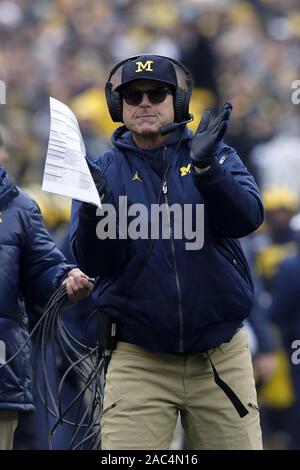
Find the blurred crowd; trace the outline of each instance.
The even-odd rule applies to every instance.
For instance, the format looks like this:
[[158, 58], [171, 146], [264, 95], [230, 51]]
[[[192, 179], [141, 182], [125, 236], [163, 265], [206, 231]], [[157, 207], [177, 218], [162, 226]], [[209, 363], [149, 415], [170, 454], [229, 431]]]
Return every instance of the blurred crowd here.
[[80, 120], [90, 155], [96, 157], [107, 143], [114, 125], [110, 122], [103, 94], [103, 87], [112, 66], [126, 57], [140, 53], [156, 53], [180, 59], [191, 69], [196, 87], [193, 99], [192, 110], [196, 116], [194, 127], [200, 114], [206, 106], [214, 109], [225, 99], [231, 99], [234, 106], [234, 117], [231, 127], [231, 137], [246, 162], [256, 144], [268, 141], [279, 132], [299, 133], [299, 107], [291, 104], [291, 83], [300, 77], [299, 41], [300, 37], [300, 12], [297, 0], [258, 0], [248, 1], [226, 0], [219, 2], [214, 0], [134, 0], [44, 0], [2, 0], [0, 4], [0, 79], [6, 83], [6, 105], [1, 107], [1, 123], [6, 141], [14, 157], [8, 166], [19, 183], [39, 182], [45, 158], [49, 126], [49, 96], [53, 96], [71, 106]]
[[[49, 136], [49, 97], [53, 96], [71, 107], [79, 121], [88, 154], [95, 159], [110, 143], [110, 134], [117, 125], [111, 122], [105, 102], [104, 86], [112, 67], [124, 58], [141, 53], [155, 53], [179, 59], [191, 70], [195, 88], [190, 109], [196, 118], [190, 127], [195, 129], [203, 109], [217, 110], [222, 102], [229, 99], [234, 108], [228, 143], [234, 146], [245, 163], [254, 174], [263, 192], [266, 206], [266, 222], [260, 232], [243, 242], [254, 275], [257, 295], [253, 313], [255, 320], [249, 327], [256, 338], [253, 354], [262, 411], [263, 430], [266, 448], [300, 448], [300, 439], [297, 435], [300, 424], [300, 372], [291, 362], [291, 340], [297, 336], [300, 341], [300, 280], [292, 285], [291, 280], [300, 265], [299, 249], [300, 145], [300, 106], [292, 102], [293, 82], [300, 79], [300, 6], [298, 0], [168, 0], [1, 0], [0, 5], [0, 78], [6, 85], [6, 104], [0, 104], [0, 130], [9, 152], [0, 144], [0, 158], [18, 183], [27, 188], [40, 204], [49, 227], [53, 230], [68, 221], [68, 208], [62, 208], [39, 191]], [[260, 337], [261, 323], [265, 338]]]

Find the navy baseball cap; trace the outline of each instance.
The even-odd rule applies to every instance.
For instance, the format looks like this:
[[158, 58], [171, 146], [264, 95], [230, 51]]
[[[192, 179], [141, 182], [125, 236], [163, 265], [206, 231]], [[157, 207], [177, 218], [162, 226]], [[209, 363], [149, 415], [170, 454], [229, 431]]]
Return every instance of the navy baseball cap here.
[[126, 85], [134, 81], [141, 79], [153, 80], [165, 83], [177, 88], [178, 84], [177, 77], [174, 65], [168, 58], [152, 55], [143, 55], [127, 62], [123, 66], [122, 71], [121, 84], [116, 87], [117, 91], [121, 89]]

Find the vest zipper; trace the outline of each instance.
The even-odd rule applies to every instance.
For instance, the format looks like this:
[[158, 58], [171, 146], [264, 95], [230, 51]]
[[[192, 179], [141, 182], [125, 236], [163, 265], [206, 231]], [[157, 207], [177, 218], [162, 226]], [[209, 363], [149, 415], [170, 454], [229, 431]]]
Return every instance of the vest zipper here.
[[[162, 194], [163, 192], [165, 202], [167, 207], [169, 220], [170, 234], [171, 247], [173, 259], [175, 274], [176, 283], [178, 298], [178, 306], [180, 325], [179, 351], [179, 352], [183, 352], [183, 320], [182, 303], [182, 299], [180, 282], [177, 264], [176, 259], [175, 248], [171, 223], [169, 204], [167, 195], [168, 193], [167, 179], [164, 179], [162, 187]], [[165, 163], [165, 153], [167, 148], [165, 146], [163, 157]]]

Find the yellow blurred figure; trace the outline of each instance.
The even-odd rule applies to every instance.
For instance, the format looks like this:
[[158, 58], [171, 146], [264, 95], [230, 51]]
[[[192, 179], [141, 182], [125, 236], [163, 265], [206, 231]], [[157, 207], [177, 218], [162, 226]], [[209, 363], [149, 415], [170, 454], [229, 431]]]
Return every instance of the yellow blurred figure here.
[[71, 202], [68, 197], [59, 196], [42, 191], [38, 184], [33, 184], [23, 189], [27, 194], [36, 202], [40, 209], [44, 220], [45, 224], [49, 230], [56, 230], [60, 224], [68, 223], [70, 218], [71, 212]]
[[280, 349], [275, 352], [276, 365], [275, 371], [271, 379], [262, 386], [259, 391], [259, 401], [260, 405], [265, 405], [270, 407], [281, 408], [289, 407], [293, 404], [295, 399], [293, 387], [290, 374], [288, 358], [283, 349]]
[[299, 203], [298, 198], [296, 193], [292, 191], [287, 187], [281, 186], [283, 187], [273, 187], [266, 189], [263, 193], [263, 198], [264, 206], [266, 211], [272, 211], [280, 209], [284, 209], [296, 212], [298, 208]]
[[115, 123], [111, 120], [107, 106], [104, 92], [97, 88], [91, 88], [76, 96], [72, 101], [71, 106], [72, 110], [80, 121], [91, 121], [93, 129], [109, 139], [113, 131], [121, 124]]

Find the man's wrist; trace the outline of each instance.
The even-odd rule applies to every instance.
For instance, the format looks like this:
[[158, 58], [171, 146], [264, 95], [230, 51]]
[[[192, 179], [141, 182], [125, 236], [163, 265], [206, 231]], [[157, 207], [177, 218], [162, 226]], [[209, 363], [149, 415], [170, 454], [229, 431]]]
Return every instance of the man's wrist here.
[[81, 217], [82, 215], [85, 217], [89, 219], [96, 219], [97, 217], [96, 215], [97, 207], [93, 204], [85, 202], [82, 202], [79, 212]]
[[195, 167], [202, 169], [209, 167], [213, 162], [214, 160], [214, 156], [208, 155], [209, 154], [204, 155], [200, 158], [193, 158], [192, 153], [191, 155], [191, 159], [194, 166]]
[[201, 168], [203, 167], [199, 167], [194, 164], [193, 166], [195, 171], [197, 174], [201, 174], [207, 171], [211, 168], [211, 165], [209, 165], [205, 167]]

